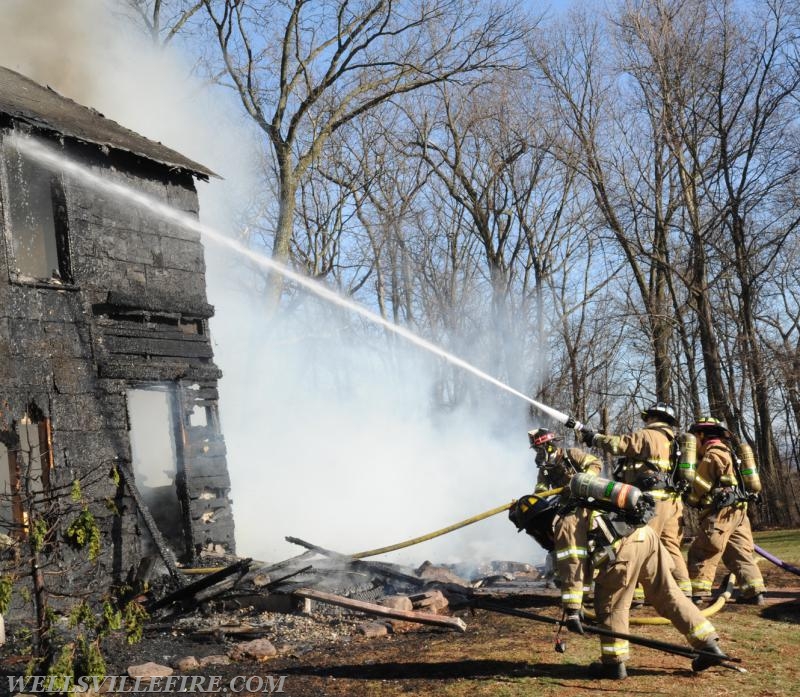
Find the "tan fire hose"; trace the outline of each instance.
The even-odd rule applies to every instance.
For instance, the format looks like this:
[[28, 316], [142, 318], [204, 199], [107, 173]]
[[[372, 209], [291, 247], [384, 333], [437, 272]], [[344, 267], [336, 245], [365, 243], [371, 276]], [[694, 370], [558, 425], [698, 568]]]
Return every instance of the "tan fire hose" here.
[[[428, 534], [414, 538], [398, 543], [384, 547], [370, 550], [351, 555], [354, 559], [361, 559], [393, 551], [418, 544], [453, 531], [508, 510], [517, 502], [513, 499], [510, 503], [494, 508], [482, 513]], [[561, 493], [564, 487], [536, 493], [529, 496], [531, 498], [543, 499]]]
[[[715, 614], [724, 606], [731, 596], [735, 580], [735, 576], [732, 573], [727, 583], [725, 591], [716, 598], [715, 602], [700, 611], [704, 617], [709, 617]], [[630, 616], [629, 623], [635, 625], [664, 625], [672, 623], [669, 619], [660, 616], [642, 617]], [[594, 612], [587, 609], [582, 610], [586, 618], [592, 620], [596, 620], [596, 616]]]

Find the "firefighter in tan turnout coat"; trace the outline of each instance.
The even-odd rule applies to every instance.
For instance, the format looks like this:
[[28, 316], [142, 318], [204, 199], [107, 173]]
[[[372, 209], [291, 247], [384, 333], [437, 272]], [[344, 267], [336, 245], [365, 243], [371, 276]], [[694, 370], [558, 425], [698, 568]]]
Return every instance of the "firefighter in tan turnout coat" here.
[[[654, 529], [644, 524], [613, 544], [607, 561], [598, 563], [598, 573], [595, 579], [595, 608], [598, 624], [616, 633], [629, 634], [629, 615], [637, 578], [644, 587], [645, 597], [658, 613], [671, 621], [693, 647], [724, 657], [718, 645], [718, 636], [713, 626], [678, 586], [671, 573], [672, 562], [665, 548], [660, 542]], [[590, 675], [600, 678], [623, 679], [627, 676], [625, 664], [629, 656], [629, 644], [627, 640], [601, 636], [601, 661], [590, 666]], [[700, 656], [691, 663], [694, 670], [701, 671], [719, 661]]]
[[[697, 437], [699, 460], [687, 503], [700, 510], [700, 529], [689, 550], [688, 565], [694, 597], [697, 601], [710, 596], [716, 570], [720, 560], [735, 574], [742, 596], [739, 601], [764, 604], [764, 580], [754, 560], [754, 543], [747, 513], [748, 498], [747, 483], [735, 467], [730, 444], [731, 434], [724, 423], [712, 417], [702, 417], [688, 429]], [[756, 476], [754, 469], [746, 476]]]
[[[557, 572], [561, 583], [561, 600], [567, 626], [580, 631], [580, 611], [582, 607], [584, 594], [588, 589], [591, 577], [587, 546], [590, 511], [575, 502], [567, 491], [561, 494], [557, 515], [553, 522], [554, 552]], [[538, 472], [535, 493], [568, 486], [572, 475], [586, 471], [599, 476], [603, 465], [598, 458], [577, 448], [564, 449], [555, 445], [559, 439], [554, 432], [541, 428], [528, 432], [530, 447], [535, 449]]]
[[681, 545], [683, 533], [683, 503], [671, 480], [673, 465], [671, 455], [676, 423], [675, 411], [671, 405], [659, 401], [641, 413], [645, 427], [628, 435], [612, 435], [598, 434], [586, 429], [579, 431], [580, 438], [585, 444], [596, 447], [615, 456], [624, 458], [614, 473], [616, 479], [633, 485], [652, 496], [656, 501], [656, 514], [649, 523], [668, 552], [673, 564], [672, 573], [680, 589], [686, 596], [690, 596], [692, 589], [688, 569], [681, 552]]
[[570, 482], [571, 495], [581, 504], [592, 509], [592, 528], [589, 533], [592, 562], [596, 569], [594, 602], [597, 622], [616, 636], [600, 635], [601, 660], [589, 666], [590, 676], [598, 678], [623, 679], [627, 676], [625, 664], [629, 656], [629, 642], [622, 637], [628, 634], [629, 615], [637, 579], [643, 584], [645, 596], [660, 614], [669, 619], [693, 647], [704, 652], [693, 659], [692, 668], [698, 672], [719, 663], [726, 658], [718, 644], [718, 636], [713, 626], [681, 591], [671, 573], [672, 561], [653, 528], [646, 523], [655, 515], [656, 502], [650, 493], [644, 493], [634, 486], [584, 474], [576, 474]]

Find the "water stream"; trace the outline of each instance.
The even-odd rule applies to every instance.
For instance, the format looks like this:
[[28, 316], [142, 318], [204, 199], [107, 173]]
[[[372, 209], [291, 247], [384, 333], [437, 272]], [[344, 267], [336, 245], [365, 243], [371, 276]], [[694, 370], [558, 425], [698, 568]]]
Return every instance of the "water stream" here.
[[323, 285], [256, 251], [202, 223], [194, 216], [171, 206], [147, 194], [135, 190], [123, 184], [106, 179], [88, 168], [35, 139], [14, 134], [11, 138], [12, 145], [28, 157], [54, 170], [66, 173], [99, 191], [109, 194], [146, 209], [156, 216], [197, 232], [206, 240], [228, 248], [268, 270], [278, 273], [317, 296], [339, 307], [358, 315], [434, 355], [523, 400], [562, 424], [568, 421], [567, 415], [532, 399], [485, 372], [403, 327], [390, 322], [374, 312], [359, 304], [343, 297]]

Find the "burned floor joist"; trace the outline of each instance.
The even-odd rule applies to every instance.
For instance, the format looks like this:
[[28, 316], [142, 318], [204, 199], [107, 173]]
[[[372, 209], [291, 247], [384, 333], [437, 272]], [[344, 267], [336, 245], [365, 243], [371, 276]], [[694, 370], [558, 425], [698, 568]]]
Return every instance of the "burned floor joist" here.
[[406, 583], [414, 587], [421, 588], [427, 585], [427, 581], [394, 568], [390, 565], [383, 563], [362, 560], [318, 546], [295, 537], [287, 536], [286, 541], [306, 548], [310, 551], [315, 552], [329, 558], [339, 561], [355, 571], [366, 570], [369, 575], [382, 577], [386, 579], [395, 579]]
[[399, 610], [375, 604], [348, 598], [307, 588], [293, 590], [293, 595], [300, 597], [334, 605], [376, 616], [423, 624], [450, 628], [462, 632], [466, 631], [466, 624], [459, 618], [449, 617], [428, 613]]

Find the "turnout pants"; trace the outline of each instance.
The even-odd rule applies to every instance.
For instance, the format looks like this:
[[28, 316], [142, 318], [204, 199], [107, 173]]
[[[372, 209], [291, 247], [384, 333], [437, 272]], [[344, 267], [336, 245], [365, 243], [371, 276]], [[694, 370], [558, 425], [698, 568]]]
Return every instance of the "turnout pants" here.
[[[713, 626], [679, 588], [672, 574], [672, 560], [652, 527], [643, 526], [618, 542], [615, 557], [600, 565], [595, 581], [595, 610], [598, 623], [603, 627], [617, 633], [629, 633], [629, 613], [637, 577], [643, 585], [646, 599], [660, 615], [669, 619], [694, 648], [706, 647], [710, 641], [718, 640], [718, 636]], [[601, 662], [613, 664], [624, 662], [629, 658], [629, 641], [608, 637], [600, 637]]]
[[564, 515], [556, 517], [553, 522], [554, 540], [554, 551], [557, 569], [561, 584], [561, 596], [562, 606], [568, 610], [579, 610], [582, 606], [584, 593], [588, 588], [591, 577], [587, 546], [587, 536], [589, 527], [590, 511], [581, 507]]
[[657, 500], [655, 515], [648, 524], [656, 532], [674, 564], [671, 572], [682, 592], [687, 596], [691, 594], [692, 588], [688, 568], [681, 551], [681, 546], [683, 534], [683, 503], [678, 495], [667, 492], [652, 492], [656, 494], [660, 493], [665, 498]]
[[716, 513], [711, 513], [703, 519], [697, 536], [690, 547], [688, 555], [693, 594], [697, 596], [706, 596], [710, 595], [719, 561], [722, 560], [727, 568], [734, 573], [743, 597], [751, 597], [765, 590], [763, 578], [754, 560], [754, 545], [751, 528], [745, 504], [725, 507]]

